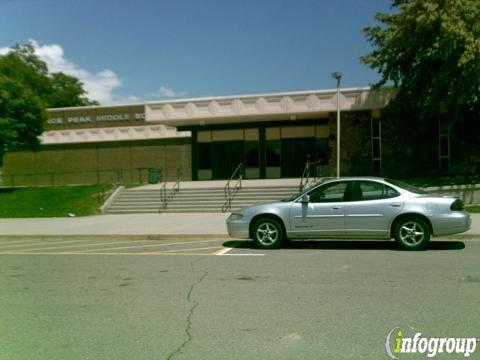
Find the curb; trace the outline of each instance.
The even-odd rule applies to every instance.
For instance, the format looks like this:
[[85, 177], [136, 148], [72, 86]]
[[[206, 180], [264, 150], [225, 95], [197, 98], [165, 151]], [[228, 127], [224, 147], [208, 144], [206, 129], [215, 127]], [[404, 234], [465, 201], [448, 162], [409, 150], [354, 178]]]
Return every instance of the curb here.
[[[14, 234], [12, 235], [0, 235], [0, 241], [15, 240], [62, 240], [66, 239], [71, 240], [92, 240], [93, 237], [96, 240], [125, 240], [153, 240], [160, 241], [183, 240], [197, 241], [210, 240], [224, 240], [226, 241], [234, 239], [227, 234], [46, 234], [40, 235], [24, 234]], [[480, 234], [462, 234], [431, 238], [433, 241], [458, 239], [463, 240], [480, 240]], [[318, 241], [330, 239], [318, 239]]]
[[62, 240], [66, 239], [71, 240], [92, 240], [93, 237], [96, 240], [155, 240], [159, 241], [180, 240], [226, 240], [230, 239], [229, 234], [46, 234], [40, 235], [24, 234], [26, 235], [18, 234], [12, 235], [0, 235], [0, 241], [13, 240]]
[[442, 239], [449, 239], [447, 240], [453, 239], [472, 240], [479, 240], [480, 242], [480, 234], [470, 233], [468, 234], [462, 234], [445, 236], [441, 237], [433, 238], [434, 240], [437, 239], [437, 240]]

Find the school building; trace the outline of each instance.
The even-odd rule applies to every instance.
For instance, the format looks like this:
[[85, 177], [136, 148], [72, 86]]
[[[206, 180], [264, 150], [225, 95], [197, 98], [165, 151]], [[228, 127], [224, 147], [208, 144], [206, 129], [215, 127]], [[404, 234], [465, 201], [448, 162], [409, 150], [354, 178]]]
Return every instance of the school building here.
[[[41, 151], [16, 151], [7, 153], [4, 158], [4, 184], [14, 186], [107, 183], [121, 182], [134, 184], [147, 182], [153, 168], [157, 170], [161, 181], [174, 180], [179, 174], [182, 180], [207, 180], [228, 179], [239, 164], [243, 166], [245, 179], [300, 178], [308, 160], [318, 176], [332, 176], [336, 170], [336, 89], [327, 90], [229, 96], [147, 102], [142, 104], [49, 109], [46, 130], [41, 137]], [[394, 173], [399, 164], [394, 154], [406, 150], [389, 148], [390, 139], [402, 130], [391, 127], [381, 119], [382, 110], [393, 96], [392, 89], [373, 90], [368, 87], [340, 89], [341, 131], [341, 175], [380, 175]], [[450, 170], [452, 154], [450, 129], [438, 124], [430, 128], [428, 138], [423, 137], [422, 142], [428, 149], [422, 156], [431, 171], [441, 172]], [[414, 137], [415, 129], [409, 129]]]

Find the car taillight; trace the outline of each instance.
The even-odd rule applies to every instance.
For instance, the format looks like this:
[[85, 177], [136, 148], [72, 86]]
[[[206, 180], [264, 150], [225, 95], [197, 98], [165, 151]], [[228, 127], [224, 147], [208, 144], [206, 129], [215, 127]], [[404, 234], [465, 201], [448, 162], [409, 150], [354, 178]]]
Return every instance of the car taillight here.
[[450, 209], [453, 211], [460, 211], [464, 209], [464, 205], [462, 200], [458, 199], [456, 199], [451, 205]]

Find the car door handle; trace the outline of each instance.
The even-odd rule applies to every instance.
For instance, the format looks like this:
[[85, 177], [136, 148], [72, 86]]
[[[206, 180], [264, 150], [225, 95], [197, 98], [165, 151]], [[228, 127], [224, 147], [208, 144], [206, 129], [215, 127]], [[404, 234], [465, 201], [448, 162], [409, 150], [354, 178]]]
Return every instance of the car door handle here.
[[331, 207], [331, 209], [336, 210], [343, 208], [342, 207], [338, 205], [335, 205]]
[[391, 203], [390, 206], [393, 207], [400, 207], [401, 205], [401, 203]]

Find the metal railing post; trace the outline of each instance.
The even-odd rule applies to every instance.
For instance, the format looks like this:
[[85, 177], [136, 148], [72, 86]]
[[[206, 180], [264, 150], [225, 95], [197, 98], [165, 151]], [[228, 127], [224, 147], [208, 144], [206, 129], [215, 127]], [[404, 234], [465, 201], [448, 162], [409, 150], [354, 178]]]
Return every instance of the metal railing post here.
[[[231, 208], [231, 204], [233, 199], [237, 191], [241, 189], [241, 182], [244, 175], [243, 172], [243, 163], [239, 163], [233, 172], [230, 178], [227, 182], [224, 188], [225, 200], [224, 204], [222, 207], [222, 212], [224, 212], [230, 208]], [[234, 187], [235, 191], [233, 193], [230, 187], [230, 183], [235, 177], [238, 172], [238, 177], [237, 182]]]
[[[309, 181], [310, 175], [310, 162], [311, 161], [307, 160], [303, 171], [299, 187], [299, 191], [303, 191], [306, 187]], [[305, 184], [304, 182], [305, 179]]]

